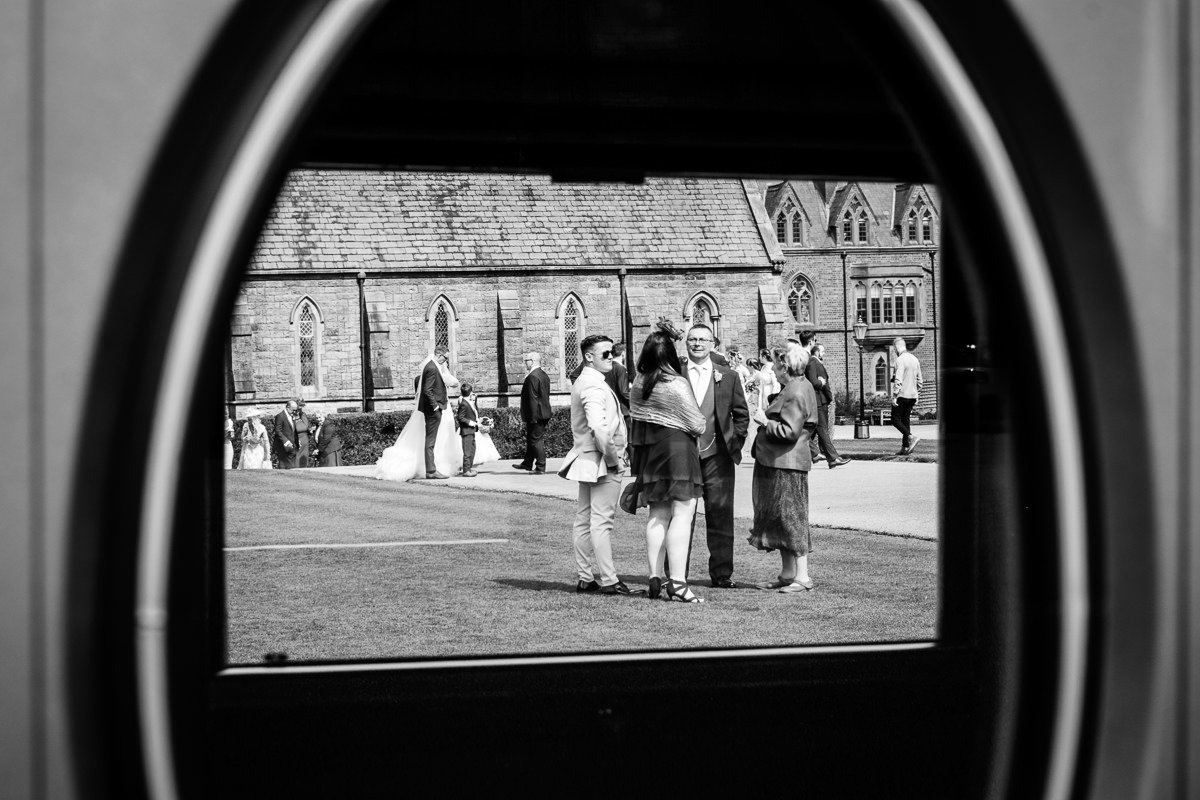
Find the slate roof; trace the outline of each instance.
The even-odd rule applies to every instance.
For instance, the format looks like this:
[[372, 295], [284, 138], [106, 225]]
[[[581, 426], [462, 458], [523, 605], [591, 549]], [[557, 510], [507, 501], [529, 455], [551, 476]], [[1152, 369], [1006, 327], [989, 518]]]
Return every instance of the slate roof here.
[[649, 179], [642, 185], [610, 184], [554, 184], [546, 176], [304, 169], [289, 173], [253, 253], [252, 270], [311, 268], [375, 268], [527, 266], [669, 266], [742, 265], [770, 268], [771, 262], [741, 182], [734, 179]]

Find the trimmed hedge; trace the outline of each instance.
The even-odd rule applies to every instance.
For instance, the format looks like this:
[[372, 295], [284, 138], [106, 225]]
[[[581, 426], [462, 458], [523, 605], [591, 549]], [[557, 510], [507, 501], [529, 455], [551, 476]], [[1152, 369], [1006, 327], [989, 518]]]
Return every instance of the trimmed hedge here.
[[[407, 410], [364, 413], [343, 413], [327, 415], [337, 423], [343, 443], [342, 460], [344, 465], [371, 465], [379, 459], [384, 449], [393, 445], [413, 412]], [[502, 459], [518, 459], [525, 455], [525, 429], [518, 406], [489, 409], [480, 409], [481, 416], [491, 417], [496, 425], [490, 434]], [[570, 407], [554, 407], [543, 438], [547, 458], [563, 457], [571, 449], [573, 442], [570, 420]], [[239, 461], [244, 421], [236, 421], [234, 437], [234, 465]], [[273, 442], [274, 417], [264, 417], [262, 422], [267, 431], [268, 441]], [[315, 429], [317, 420], [309, 415], [310, 426]], [[279, 468], [273, 451], [271, 455], [273, 467]], [[454, 413], [452, 407], [442, 413]]]

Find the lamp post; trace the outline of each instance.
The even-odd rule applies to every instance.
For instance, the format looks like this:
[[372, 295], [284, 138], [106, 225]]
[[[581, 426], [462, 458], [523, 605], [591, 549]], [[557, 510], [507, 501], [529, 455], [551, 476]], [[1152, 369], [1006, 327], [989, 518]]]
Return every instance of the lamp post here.
[[362, 401], [362, 411], [365, 413], [373, 410], [371, 380], [369, 361], [369, 330], [366, 317], [365, 292], [364, 287], [366, 275], [365, 271], [360, 270], [357, 274], [356, 278], [358, 286], [359, 302], [360, 365], [361, 369]]
[[854, 439], [870, 439], [869, 423], [865, 416], [865, 399], [863, 361], [863, 346], [866, 336], [868, 325], [860, 316], [853, 327], [853, 334], [859, 353], [860, 402], [854, 430]]

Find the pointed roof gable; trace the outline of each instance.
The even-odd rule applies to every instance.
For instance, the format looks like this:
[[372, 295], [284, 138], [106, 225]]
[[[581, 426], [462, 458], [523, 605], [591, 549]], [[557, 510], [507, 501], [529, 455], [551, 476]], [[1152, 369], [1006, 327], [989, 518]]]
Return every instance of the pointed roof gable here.
[[375, 258], [380, 269], [417, 267], [741, 265], [771, 267], [772, 260], [742, 182], [732, 179], [648, 179], [641, 185], [552, 183], [547, 176], [305, 169], [293, 171], [285, 181], [255, 249], [251, 268], [258, 270], [357, 266]]

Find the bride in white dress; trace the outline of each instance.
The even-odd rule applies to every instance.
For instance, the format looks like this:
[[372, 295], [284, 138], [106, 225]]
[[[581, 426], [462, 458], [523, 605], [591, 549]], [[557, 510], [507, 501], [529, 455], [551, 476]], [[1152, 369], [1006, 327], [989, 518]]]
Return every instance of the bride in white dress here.
[[[425, 421], [423, 412], [414, 407], [414, 411], [394, 444], [386, 449], [376, 463], [376, 477], [384, 480], [409, 481], [424, 474]], [[463, 455], [461, 439], [455, 428], [453, 409], [447, 408], [442, 413], [435, 441], [434, 458], [436, 470], [444, 475], [461, 474]], [[477, 438], [475, 465], [499, 459], [499, 454], [487, 433], [481, 433]], [[457, 388], [460, 382], [450, 373], [446, 365], [437, 364], [448, 391]], [[422, 374], [426, 365], [435, 359], [431, 354], [418, 366], [418, 374]], [[421, 397], [422, 386], [419, 378], [416, 390], [416, 397]]]

